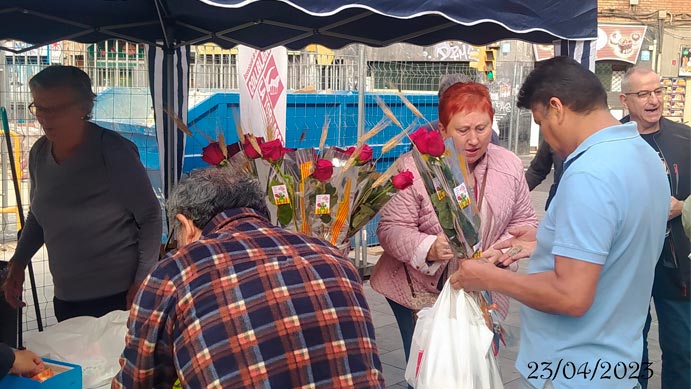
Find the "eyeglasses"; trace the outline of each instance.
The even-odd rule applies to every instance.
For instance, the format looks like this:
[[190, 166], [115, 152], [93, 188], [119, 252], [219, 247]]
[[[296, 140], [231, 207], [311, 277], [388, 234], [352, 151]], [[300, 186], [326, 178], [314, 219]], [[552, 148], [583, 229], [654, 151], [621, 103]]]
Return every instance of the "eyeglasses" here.
[[635, 95], [640, 99], [646, 99], [646, 100], [650, 98], [651, 94], [655, 94], [655, 96], [659, 98], [663, 96], [665, 88], [664, 87], [660, 87], [655, 89], [651, 91], [647, 90], [637, 91], [639, 92], [623, 93], [626, 95]]
[[78, 101], [71, 102], [52, 107], [44, 107], [38, 106], [33, 102], [28, 105], [28, 109], [31, 114], [35, 116], [38, 112], [46, 116], [50, 116], [61, 113], [77, 103]]

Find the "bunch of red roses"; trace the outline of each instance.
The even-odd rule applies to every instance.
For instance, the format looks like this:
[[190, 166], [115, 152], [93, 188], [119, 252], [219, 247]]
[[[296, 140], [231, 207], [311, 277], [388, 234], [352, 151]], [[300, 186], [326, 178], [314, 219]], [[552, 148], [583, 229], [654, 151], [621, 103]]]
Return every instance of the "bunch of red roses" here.
[[257, 177], [257, 164], [262, 163], [270, 169], [265, 184], [268, 204], [276, 208], [277, 224], [285, 228], [319, 237], [335, 244], [345, 243], [360, 229], [364, 227], [398, 191], [406, 188], [412, 184], [413, 178], [409, 171], [399, 173], [394, 165], [384, 173], [375, 172], [374, 150], [364, 142], [344, 149], [336, 147], [326, 147], [319, 156], [313, 148], [288, 149], [277, 139], [266, 142], [263, 138], [245, 134], [243, 142], [226, 146], [221, 142], [212, 142], [203, 149], [202, 158], [207, 163], [220, 167], [238, 169]]
[[337, 244], [346, 244], [361, 229], [367, 225], [399, 190], [403, 190], [413, 184], [413, 174], [409, 171], [399, 172], [398, 163], [394, 163], [383, 173], [374, 171], [373, 149], [364, 143], [343, 150], [335, 147], [325, 150], [323, 157], [317, 160], [306, 195], [306, 203], [315, 209], [309, 221], [310, 233]]
[[268, 199], [268, 203], [276, 207], [278, 223], [284, 227], [293, 226], [294, 230], [298, 230], [298, 223], [295, 212], [296, 197], [294, 179], [289, 175], [283, 172], [282, 163], [286, 154], [296, 150], [285, 148], [281, 140], [277, 139], [266, 141], [261, 137], [256, 137], [250, 134], [245, 134], [242, 144], [228, 145], [224, 151], [223, 142], [212, 142], [202, 150], [202, 160], [212, 165], [220, 167], [229, 167], [240, 170], [257, 178], [257, 162], [262, 161], [268, 164], [269, 170], [265, 185]]
[[[250, 134], [245, 134], [242, 146], [242, 150], [247, 158], [254, 160], [260, 158], [272, 164], [280, 162], [287, 152], [291, 151], [294, 149], [285, 148], [280, 140], [276, 139], [266, 142], [263, 137], [256, 137]], [[202, 160], [211, 165], [222, 167], [227, 166], [230, 158], [240, 152], [240, 144], [236, 143], [231, 145], [227, 145], [225, 151], [219, 142], [212, 142], [202, 149]]]

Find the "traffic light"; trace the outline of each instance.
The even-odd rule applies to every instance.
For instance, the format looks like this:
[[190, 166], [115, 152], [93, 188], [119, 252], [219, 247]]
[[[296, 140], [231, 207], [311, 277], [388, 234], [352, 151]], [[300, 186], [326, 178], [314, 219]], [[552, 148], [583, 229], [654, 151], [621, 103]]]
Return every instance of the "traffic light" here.
[[483, 51], [484, 66], [483, 70], [485, 73], [487, 81], [491, 82], [495, 80], [496, 74], [496, 61], [499, 48], [498, 46], [486, 46]]
[[470, 60], [469, 66], [475, 69], [479, 72], [483, 72], [485, 69], [485, 47], [473, 47], [473, 49], [469, 52]]

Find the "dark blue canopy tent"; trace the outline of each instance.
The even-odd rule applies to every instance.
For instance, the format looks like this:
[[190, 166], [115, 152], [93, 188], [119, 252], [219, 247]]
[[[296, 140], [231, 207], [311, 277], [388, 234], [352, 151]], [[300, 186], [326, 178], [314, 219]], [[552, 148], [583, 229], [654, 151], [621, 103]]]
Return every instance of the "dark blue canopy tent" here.
[[259, 49], [281, 46], [301, 48], [313, 42], [335, 49], [354, 42], [379, 47], [401, 42], [427, 46], [445, 40], [459, 40], [478, 45], [505, 39], [519, 39], [536, 43], [550, 43], [561, 40], [561, 55], [568, 55], [592, 66], [593, 57], [590, 52], [590, 42], [597, 37], [597, 0], [365, 0], [353, 1], [331, 0], [101, 0], [4, 0], [0, 6], [0, 39], [14, 39], [42, 46], [62, 39], [88, 43], [115, 38], [150, 44], [151, 88], [155, 111], [166, 193], [179, 176], [185, 137], [176, 130], [171, 117], [165, 118], [161, 110], [166, 106], [186, 121], [187, 45], [212, 42], [227, 48], [240, 44]]

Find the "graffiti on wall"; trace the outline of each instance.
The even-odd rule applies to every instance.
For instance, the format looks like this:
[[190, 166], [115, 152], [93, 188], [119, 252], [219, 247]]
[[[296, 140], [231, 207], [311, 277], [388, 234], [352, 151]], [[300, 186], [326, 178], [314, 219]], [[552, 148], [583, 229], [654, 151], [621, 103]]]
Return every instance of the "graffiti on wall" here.
[[471, 61], [472, 59], [471, 53], [477, 52], [477, 48], [474, 47], [465, 43], [453, 41], [449, 41], [425, 48], [422, 53], [423, 57], [429, 60], [442, 61]]

